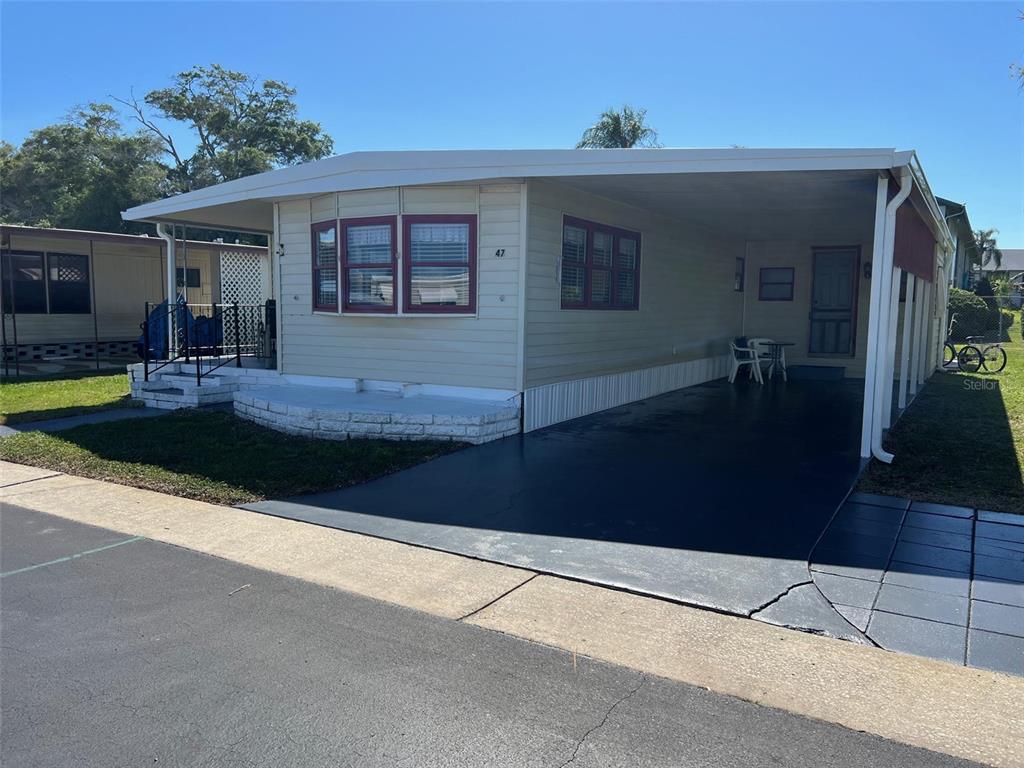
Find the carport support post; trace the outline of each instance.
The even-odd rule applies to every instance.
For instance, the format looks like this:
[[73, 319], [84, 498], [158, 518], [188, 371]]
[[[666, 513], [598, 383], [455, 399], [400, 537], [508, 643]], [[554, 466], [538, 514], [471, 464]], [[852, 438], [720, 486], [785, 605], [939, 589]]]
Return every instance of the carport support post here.
[[910, 394], [916, 396], [922, 381], [923, 369], [922, 361], [927, 359], [928, 352], [926, 342], [925, 316], [924, 309], [927, 295], [931, 285], [921, 278], [916, 278], [916, 291], [914, 311], [914, 331], [911, 364]]
[[[892, 279], [889, 296], [888, 331], [885, 352], [885, 363], [884, 393], [882, 403], [882, 428], [888, 428], [892, 425], [893, 399], [893, 394], [895, 375], [896, 338], [899, 304], [899, 289], [902, 271], [899, 267], [892, 267]], [[887, 232], [887, 250], [891, 253], [892, 249], [889, 245]]]
[[873, 275], [870, 285], [869, 311], [861, 440], [861, 457], [867, 459], [872, 457], [872, 439], [874, 419], [875, 387], [876, 387], [879, 333], [882, 319], [881, 314], [882, 285], [886, 271], [882, 269], [885, 235], [888, 176], [880, 173], [877, 184], [872, 251]]
[[923, 385], [932, 372], [931, 365], [935, 348], [932, 337], [933, 332], [932, 305], [932, 298], [935, 287], [935, 282], [925, 282], [926, 287], [921, 314], [921, 339], [922, 351], [918, 373], [919, 379], [919, 388]]
[[[913, 273], [908, 273], [904, 302], [900, 362], [900, 373], [898, 403], [900, 409], [906, 408], [907, 404], [908, 389], [916, 392], [917, 365], [919, 353], [918, 349], [919, 333], [914, 332], [919, 329], [916, 324], [917, 310], [920, 304], [915, 301], [915, 287], [917, 279]], [[912, 374], [914, 379], [913, 386], [908, 380]], [[913, 350], [913, 367], [911, 363], [911, 354]]]

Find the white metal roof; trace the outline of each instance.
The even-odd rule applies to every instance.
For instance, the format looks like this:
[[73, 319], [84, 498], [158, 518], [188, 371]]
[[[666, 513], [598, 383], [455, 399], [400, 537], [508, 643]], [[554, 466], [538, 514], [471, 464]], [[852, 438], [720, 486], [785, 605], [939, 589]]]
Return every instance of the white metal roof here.
[[1024, 273], [1024, 249], [1011, 249], [1001, 248], [1002, 258], [999, 267], [993, 261], [980, 268], [985, 272], [1002, 272], [1015, 273], [1019, 272]]
[[801, 171], [889, 170], [911, 164], [915, 153], [886, 148], [836, 149], [658, 149], [453, 150], [356, 152], [258, 174], [131, 208], [123, 213], [124, 219], [173, 222], [264, 232], [269, 229], [271, 205], [274, 201], [360, 189], [528, 178], [715, 173], [743, 173]]

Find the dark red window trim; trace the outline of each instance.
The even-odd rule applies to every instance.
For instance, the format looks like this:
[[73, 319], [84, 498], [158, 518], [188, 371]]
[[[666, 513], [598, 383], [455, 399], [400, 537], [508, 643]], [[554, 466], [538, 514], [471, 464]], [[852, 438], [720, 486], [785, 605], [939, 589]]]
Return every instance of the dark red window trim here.
[[311, 250], [312, 294], [311, 298], [314, 311], [321, 311], [338, 312], [338, 303], [330, 304], [317, 304], [319, 273], [324, 267], [318, 266], [318, 233], [335, 227], [335, 257], [334, 261], [336, 276], [337, 295], [340, 296], [341, 288], [341, 273], [338, 255], [339, 232], [337, 230], [337, 220], [314, 223], [311, 228]]
[[[795, 268], [784, 266], [774, 266], [770, 267], [762, 267], [759, 272], [759, 286], [758, 301], [793, 301], [795, 290]], [[765, 283], [764, 274], [767, 269], [785, 269], [789, 270], [790, 276], [790, 281], [771, 281], [766, 284], [775, 285], [788, 285], [790, 290], [788, 297], [774, 297], [766, 298], [763, 294], [763, 290]]]
[[[379, 216], [347, 219], [341, 219], [338, 235], [341, 271], [339, 277], [343, 310], [347, 313], [397, 314], [397, 302], [399, 274], [397, 256], [397, 216]], [[371, 264], [361, 263], [350, 267], [347, 260], [347, 229], [352, 226], [380, 225], [389, 224], [391, 229], [391, 261]], [[390, 306], [384, 305], [353, 304], [349, 302], [348, 280], [349, 270], [361, 268], [391, 268], [393, 277], [392, 298]]]
[[[478, 250], [477, 245], [477, 215], [403, 215], [403, 312], [409, 314], [475, 314], [476, 308]], [[423, 223], [463, 223], [469, 225], [469, 303], [466, 307], [450, 306], [412, 305], [411, 300], [412, 287], [411, 272], [413, 266], [411, 256], [411, 225]], [[429, 266], [452, 266], [462, 267], [466, 265], [461, 262], [430, 262]]]
[[[586, 249], [584, 265], [583, 302], [570, 302], [561, 298], [561, 284], [559, 285], [560, 305], [562, 309], [638, 311], [639, 307], [641, 257], [641, 236], [639, 232], [619, 228], [563, 214], [562, 238], [565, 226], [572, 226], [586, 230]], [[612, 235], [612, 264], [610, 268], [594, 266], [592, 262], [593, 254], [593, 241], [595, 231]], [[592, 274], [596, 271], [609, 271], [611, 281], [609, 303], [596, 303], [591, 300], [591, 290]], [[631, 272], [634, 276], [634, 290], [632, 304], [619, 304], [617, 291], [618, 275], [625, 272]], [[631, 239], [636, 242], [634, 269], [623, 269], [618, 266], [619, 243], [622, 238]]]

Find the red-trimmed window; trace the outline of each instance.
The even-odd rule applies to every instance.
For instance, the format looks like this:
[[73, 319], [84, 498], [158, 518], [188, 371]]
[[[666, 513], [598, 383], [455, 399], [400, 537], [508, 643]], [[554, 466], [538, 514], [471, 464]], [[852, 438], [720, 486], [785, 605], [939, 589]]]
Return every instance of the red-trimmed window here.
[[397, 257], [396, 242], [396, 218], [392, 216], [341, 220], [341, 260], [343, 280], [343, 308], [347, 312], [393, 313], [397, 311], [396, 292]]
[[337, 243], [337, 225], [334, 221], [314, 224], [312, 228], [312, 275], [313, 309], [317, 311], [330, 311], [334, 312], [338, 311], [339, 288], [338, 250]]
[[636, 310], [639, 304], [640, 237], [638, 233], [566, 216], [563, 222], [563, 233], [560, 278], [561, 305], [562, 309], [603, 309]]
[[404, 283], [403, 312], [411, 313], [471, 314], [475, 312], [477, 247], [476, 242], [476, 217], [472, 215], [411, 215], [403, 217]]

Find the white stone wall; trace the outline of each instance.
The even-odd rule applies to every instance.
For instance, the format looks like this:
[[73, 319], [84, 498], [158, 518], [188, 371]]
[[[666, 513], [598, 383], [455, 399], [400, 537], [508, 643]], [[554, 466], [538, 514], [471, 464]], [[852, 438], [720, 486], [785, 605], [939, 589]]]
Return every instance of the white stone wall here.
[[519, 407], [508, 407], [480, 415], [423, 414], [374, 411], [360, 412], [356, 411], [324, 410], [285, 404], [265, 400], [252, 393], [240, 391], [235, 393], [235, 412], [239, 417], [285, 433], [323, 439], [340, 440], [352, 438], [369, 438], [411, 440], [451, 440], [480, 444], [519, 433]]

